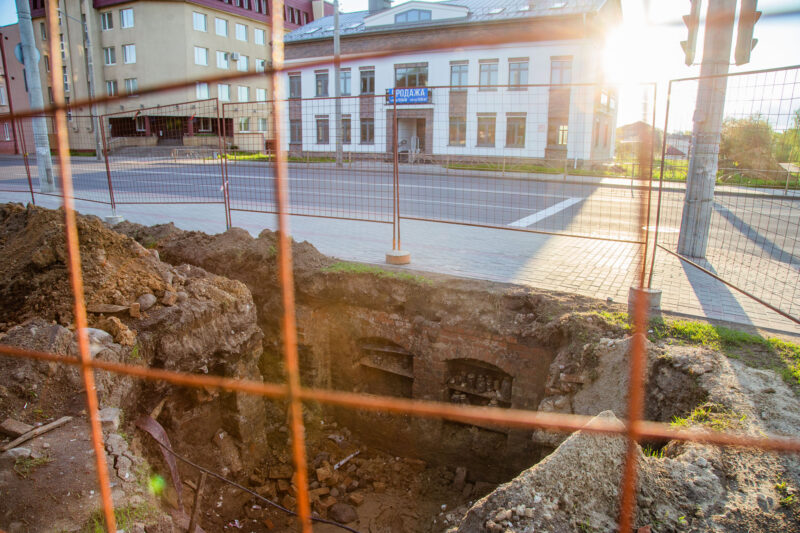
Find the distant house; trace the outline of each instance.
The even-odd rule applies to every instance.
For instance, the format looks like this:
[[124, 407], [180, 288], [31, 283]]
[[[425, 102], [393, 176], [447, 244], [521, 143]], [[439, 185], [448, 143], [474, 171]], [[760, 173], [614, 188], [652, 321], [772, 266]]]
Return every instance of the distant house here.
[[673, 160], [680, 159], [687, 159], [689, 155], [691, 143], [691, 135], [685, 134], [676, 134], [668, 134], [666, 138], [666, 147], [665, 158]]
[[[341, 14], [341, 100], [343, 150], [356, 156], [381, 156], [392, 150], [394, 139], [394, 90], [398, 91], [397, 122], [398, 151], [411, 150], [432, 159], [487, 158], [507, 157], [540, 160], [588, 162], [611, 160], [614, 152], [618, 96], [614, 88], [603, 85], [602, 52], [607, 32], [622, 18], [619, 0], [452, 0], [444, 2], [408, 2], [393, 6], [386, 0], [371, 0], [368, 11]], [[334, 70], [332, 64], [333, 16], [327, 16], [285, 35], [286, 71], [284, 75], [289, 101], [283, 148], [295, 154], [328, 155], [336, 149]], [[358, 55], [386, 52], [388, 56], [361, 59]]]

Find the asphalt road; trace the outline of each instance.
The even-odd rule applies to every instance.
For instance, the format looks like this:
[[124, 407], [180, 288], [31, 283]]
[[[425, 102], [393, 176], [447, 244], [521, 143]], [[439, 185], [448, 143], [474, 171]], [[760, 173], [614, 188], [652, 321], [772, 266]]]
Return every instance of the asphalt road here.
[[[402, 217], [580, 235], [623, 240], [636, 240], [639, 226], [638, 211], [645, 189], [630, 186], [626, 179], [612, 185], [575, 177], [544, 175], [539, 179], [521, 179], [430, 167], [417, 166], [401, 168], [399, 204]], [[289, 164], [291, 210], [293, 214], [346, 218], [391, 223], [393, 200], [392, 174], [389, 166], [378, 163], [355, 163], [340, 170], [329, 164]], [[782, 263], [800, 264], [800, 199], [760, 195], [717, 194], [712, 222], [711, 248], [769, 257]], [[222, 203], [224, 199], [219, 160], [175, 162], [171, 159], [112, 159], [109, 164], [115, 199], [119, 203]], [[275, 212], [271, 164], [229, 161], [227, 169], [230, 203], [232, 209]], [[86, 158], [74, 158], [73, 177], [76, 198], [109, 202], [108, 179], [104, 162]], [[676, 243], [683, 198], [681, 189], [670, 188], [662, 197], [661, 242]], [[27, 190], [28, 185], [24, 167], [19, 159], [0, 160], [0, 190]], [[656, 207], [654, 193], [652, 200], [651, 227]], [[34, 189], [38, 191], [38, 179], [34, 178]]]

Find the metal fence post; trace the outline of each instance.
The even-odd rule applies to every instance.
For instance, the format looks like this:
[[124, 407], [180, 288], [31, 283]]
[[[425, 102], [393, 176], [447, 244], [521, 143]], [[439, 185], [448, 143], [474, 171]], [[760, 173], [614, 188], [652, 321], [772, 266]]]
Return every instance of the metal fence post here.
[[24, 132], [22, 124], [22, 120], [17, 120], [16, 123], [19, 134], [18, 137], [20, 141], [21, 149], [22, 154], [31, 196], [32, 205], [36, 205], [35, 200], [35, 196], [33, 187], [27, 150], [25, 145], [24, 138]]
[[665, 168], [666, 144], [671, 100], [672, 86], [672, 80], [668, 85], [665, 114], [665, 123], [663, 133], [661, 159], [656, 215], [653, 236], [653, 248], [651, 256], [651, 262], [649, 275], [647, 285], [648, 289], [652, 287], [653, 274], [654, 270], [656, 251], [658, 247], [658, 240], [662, 205], [663, 183]]
[[102, 146], [104, 158], [107, 177], [107, 184], [109, 192], [109, 199], [112, 210], [112, 216], [116, 218], [116, 205], [111, 176], [109, 158], [109, 151], [107, 147], [105, 128], [105, 115], [101, 115], [100, 120], [100, 126], [102, 142]]
[[217, 132], [219, 153], [221, 177], [225, 215], [226, 229], [230, 229], [232, 225], [230, 207], [227, 168], [227, 158], [222, 137], [223, 131], [221, 126], [225, 123], [225, 104], [222, 105], [222, 111], [220, 114], [220, 106], [218, 98], [215, 98], [217, 114]]

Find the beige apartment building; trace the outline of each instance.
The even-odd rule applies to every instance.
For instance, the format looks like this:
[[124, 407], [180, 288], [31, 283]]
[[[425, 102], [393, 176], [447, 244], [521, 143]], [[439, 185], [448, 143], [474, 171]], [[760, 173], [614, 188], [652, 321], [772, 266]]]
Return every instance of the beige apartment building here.
[[[267, 75], [219, 83], [198, 82], [188, 88], [155, 94], [140, 94], [140, 90], [165, 84], [235, 73], [251, 74], [265, 71], [271, 54], [270, 35], [273, 12], [271, 0], [146, 0], [130, 1], [108, 0], [59, 0], [59, 36], [48, 36], [43, 0], [31, 0], [31, 10], [37, 47], [42, 55], [40, 66], [45, 103], [52, 102], [50, 40], [58, 39], [63, 65], [59, 80], [63, 80], [66, 98], [74, 102], [89, 99], [92, 81], [95, 96], [126, 95], [126, 100], [96, 105], [94, 112], [87, 106], [75, 109], [70, 116], [70, 140], [72, 149], [93, 150], [99, 141], [91, 114], [105, 116], [100, 128], [110, 150], [126, 146], [180, 145], [189, 146], [217, 146], [220, 129], [230, 145], [240, 134], [261, 136], [268, 140], [266, 105], [249, 104], [254, 109], [264, 109], [265, 113], [254, 113], [252, 119], [216, 121], [223, 104], [267, 101], [271, 96], [270, 81]], [[288, 0], [283, 14], [287, 31], [291, 31], [332, 11], [332, 6], [320, 0]]]

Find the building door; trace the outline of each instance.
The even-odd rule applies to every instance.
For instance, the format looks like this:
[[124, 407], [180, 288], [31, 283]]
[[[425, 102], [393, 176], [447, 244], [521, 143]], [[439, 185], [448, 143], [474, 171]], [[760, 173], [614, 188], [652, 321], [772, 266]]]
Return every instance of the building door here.
[[426, 135], [426, 118], [416, 118], [416, 136], [419, 140], [419, 152], [422, 153], [426, 151], [425, 143]]

